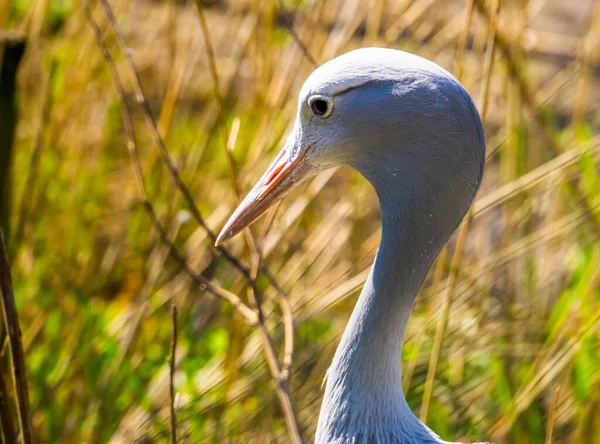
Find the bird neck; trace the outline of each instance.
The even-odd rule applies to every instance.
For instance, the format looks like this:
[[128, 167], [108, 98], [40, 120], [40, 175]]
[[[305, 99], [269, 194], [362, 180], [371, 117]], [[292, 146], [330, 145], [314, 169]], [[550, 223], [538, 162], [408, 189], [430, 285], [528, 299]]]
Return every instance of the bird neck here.
[[[368, 177], [378, 192], [382, 213], [382, 238], [373, 267], [355, 307], [327, 375], [326, 389], [317, 431], [317, 443], [345, 442], [348, 437], [358, 438], [355, 442], [443, 442], [414, 416], [405, 399], [402, 389], [401, 356], [405, 330], [417, 292], [433, 261], [456, 225], [451, 220], [442, 225], [443, 217], [430, 211], [435, 202], [426, 199], [431, 193], [405, 188], [416, 182], [408, 180], [399, 183], [391, 178]], [[449, 229], [441, 228], [450, 225]]]

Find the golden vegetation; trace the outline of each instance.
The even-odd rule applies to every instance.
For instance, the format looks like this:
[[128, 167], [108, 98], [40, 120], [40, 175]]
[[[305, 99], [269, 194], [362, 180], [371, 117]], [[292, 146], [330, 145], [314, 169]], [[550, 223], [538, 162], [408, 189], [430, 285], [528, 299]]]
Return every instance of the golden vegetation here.
[[[34, 434], [39, 442], [169, 442], [172, 408], [179, 442], [287, 442], [314, 438], [323, 378], [379, 242], [378, 206], [372, 189], [355, 172], [342, 169], [322, 174], [282, 203], [249, 232], [218, 250], [213, 247], [214, 234], [280, 147], [294, 117], [297, 91], [314, 66], [352, 48], [371, 45], [399, 48], [430, 58], [455, 73], [474, 97], [485, 121], [488, 155], [484, 184], [468, 218], [433, 268], [417, 300], [405, 340], [404, 383], [410, 406], [445, 439], [524, 443], [591, 443], [600, 433], [600, 226], [599, 135], [600, 2], [547, 0], [420, 0], [236, 1], [0, 0], [0, 29], [14, 29], [26, 35], [27, 49], [18, 76], [17, 104], [20, 112], [12, 164], [10, 234], [6, 238], [23, 338]], [[174, 372], [170, 372], [172, 304], [180, 311]], [[9, 369], [10, 355], [2, 354], [2, 369]]]

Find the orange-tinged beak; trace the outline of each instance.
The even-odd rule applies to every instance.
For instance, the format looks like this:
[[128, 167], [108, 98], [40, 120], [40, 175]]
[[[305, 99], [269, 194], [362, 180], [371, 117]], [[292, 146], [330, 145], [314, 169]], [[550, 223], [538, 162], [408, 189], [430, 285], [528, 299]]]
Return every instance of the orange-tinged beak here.
[[240, 204], [225, 225], [215, 242], [216, 246], [236, 235], [256, 220], [272, 206], [279, 201], [288, 193], [304, 180], [314, 174], [314, 167], [306, 161], [306, 154], [309, 147], [304, 148], [294, 154], [290, 154], [286, 146], [280, 152], [260, 179]]

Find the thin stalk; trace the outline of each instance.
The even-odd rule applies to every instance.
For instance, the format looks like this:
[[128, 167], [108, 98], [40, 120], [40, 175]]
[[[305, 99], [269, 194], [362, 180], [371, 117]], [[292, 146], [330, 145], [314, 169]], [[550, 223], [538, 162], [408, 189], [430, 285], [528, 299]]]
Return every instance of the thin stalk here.
[[171, 443], [176, 444], [177, 440], [177, 435], [176, 431], [177, 425], [176, 419], [175, 400], [174, 375], [176, 370], [176, 352], [178, 328], [178, 311], [176, 305], [172, 304], [172, 337], [171, 346], [170, 369], [169, 377], [170, 399], [170, 423]]
[[555, 422], [556, 412], [559, 390], [559, 386], [556, 386], [553, 391], [550, 405], [549, 410], [549, 416], [546, 429], [546, 433], [545, 444], [552, 444], [553, 434]]
[[[7, 384], [4, 378], [4, 373], [0, 371], [0, 443], [8, 444], [17, 442], [17, 434], [14, 427], [13, 418], [13, 414], [10, 401], [11, 396], [8, 390]], [[4, 354], [2, 349], [0, 356]]]
[[20, 435], [21, 439], [24, 444], [30, 444], [34, 442], [27, 382], [25, 361], [21, 339], [21, 332], [19, 324], [18, 315], [15, 303], [10, 268], [5, 248], [4, 238], [2, 227], [0, 227], [0, 289], [2, 294], [1, 303], [3, 318], [8, 338], [13, 382], [15, 389], [18, 418], [20, 429]]

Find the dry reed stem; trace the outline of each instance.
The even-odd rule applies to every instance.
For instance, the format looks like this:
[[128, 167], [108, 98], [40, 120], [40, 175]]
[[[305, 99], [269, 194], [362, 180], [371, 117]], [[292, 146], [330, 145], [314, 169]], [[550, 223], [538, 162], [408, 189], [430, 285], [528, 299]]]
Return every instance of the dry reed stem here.
[[499, 18], [499, 13], [501, 5], [501, 0], [493, 0], [493, 4], [489, 22], [488, 36], [486, 48], [486, 53], [484, 63], [484, 81], [479, 100], [481, 111], [481, 121], [486, 123], [489, 104], [489, 95], [493, 64], [495, 56], [495, 51], [497, 39], [497, 30]]
[[170, 395], [170, 425], [171, 443], [176, 444], [177, 440], [177, 425], [175, 403], [174, 375], [176, 370], [176, 352], [178, 328], [178, 311], [176, 305], [173, 303], [171, 312], [172, 320], [172, 333], [170, 365], [169, 379]]
[[[189, 68], [195, 59], [195, 55], [192, 51], [193, 41], [191, 29], [188, 34], [185, 50], [177, 57], [177, 51], [175, 51], [176, 44], [172, 43], [173, 51], [172, 69], [170, 73], [170, 78], [167, 85], [158, 119], [158, 128], [163, 139], [167, 137], [175, 110], [177, 100], [184, 83]], [[169, 11], [175, 11], [177, 6], [173, 0], [169, 4]], [[174, 22], [175, 13], [171, 12], [172, 16], [171, 18]], [[175, 36], [170, 36], [173, 40]], [[177, 63], [180, 58], [182, 61]], [[175, 33], [172, 30], [171, 34]]]
[[[2, 443], [8, 444], [17, 442], [17, 434], [14, 428], [13, 419], [10, 402], [11, 396], [8, 390], [7, 385], [4, 379], [4, 373], [0, 371], [0, 439]], [[5, 345], [8, 341], [4, 341]], [[4, 353], [0, 353], [1, 357]]]
[[[315, 68], [319, 66], [318, 62], [315, 58], [310, 52], [297, 33], [294, 28], [294, 20], [290, 20], [287, 24], [287, 28], [295, 42], [300, 48], [304, 56], [311, 64]], [[282, 0], [278, 0], [278, 5], [280, 10], [286, 18], [291, 15], [285, 6]]]
[[600, 1], [596, 0], [593, 6], [591, 22], [587, 34], [581, 41], [581, 49], [580, 47], [582, 61], [581, 76], [576, 92], [571, 122], [571, 131], [575, 132], [579, 123], [580, 123], [584, 116], [590, 84], [593, 74], [594, 65], [599, 58], [598, 53], [598, 49], [600, 45]]
[[466, 237], [472, 217], [472, 209], [468, 213], [460, 226], [456, 248], [452, 257], [450, 268], [450, 272], [447, 283], [442, 305], [442, 314], [437, 324], [429, 363], [420, 412], [419, 416], [422, 422], [426, 422], [433, 392], [435, 384], [435, 378], [443, 341], [452, 303], [454, 287], [462, 259]]
[[30, 444], [34, 442], [26, 372], [25, 360], [21, 340], [21, 332], [18, 319], [18, 313], [15, 305], [10, 267], [5, 248], [4, 237], [2, 227], [0, 227], [0, 278], [1, 302], [3, 318], [8, 340], [13, 383], [16, 396], [17, 411], [20, 430], [20, 438], [24, 444]]
[[467, 7], [465, 11], [464, 16], [462, 30], [459, 37], [456, 53], [456, 64], [455, 75], [458, 80], [461, 81], [463, 73], [464, 63], [464, 57], [469, 31], [473, 17], [474, 7], [474, 0], [467, 0]]
[[428, 12], [436, 0], [420, 0], [416, 1], [407, 1], [402, 4], [409, 7], [404, 11], [402, 11], [394, 21], [390, 23], [384, 35], [384, 39], [387, 43], [391, 43], [397, 41], [399, 37], [406, 29], [420, 18], [424, 14]]
[[12, 253], [11, 257], [16, 257], [16, 254], [22, 242], [25, 231], [26, 222], [32, 208], [33, 202], [31, 198], [38, 178], [38, 170], [41, 152], [44, 144], [44, 137], [52, 107], [52, 99], [51, 82], [54, 76], [56, 69], [56, 63], [52, 62], [48, 73], [44, 80], [42, 90], [42, 99], [38, 126], [36, 129], [30, 163], [30, 166], [27, 171], [27, 175], [19, 207], [17, 211], [18, 217], [16, 230], [14, 236], [9, 245], [9, 249]]
[[552, 444], [553, 434], [555, 422], [556, 410], [559, 391], [559, 386], [556, 386], [553, 391], [550, 405], [549, 410], [550, 415], [546, 427], [546, 433], [545, 444]]

